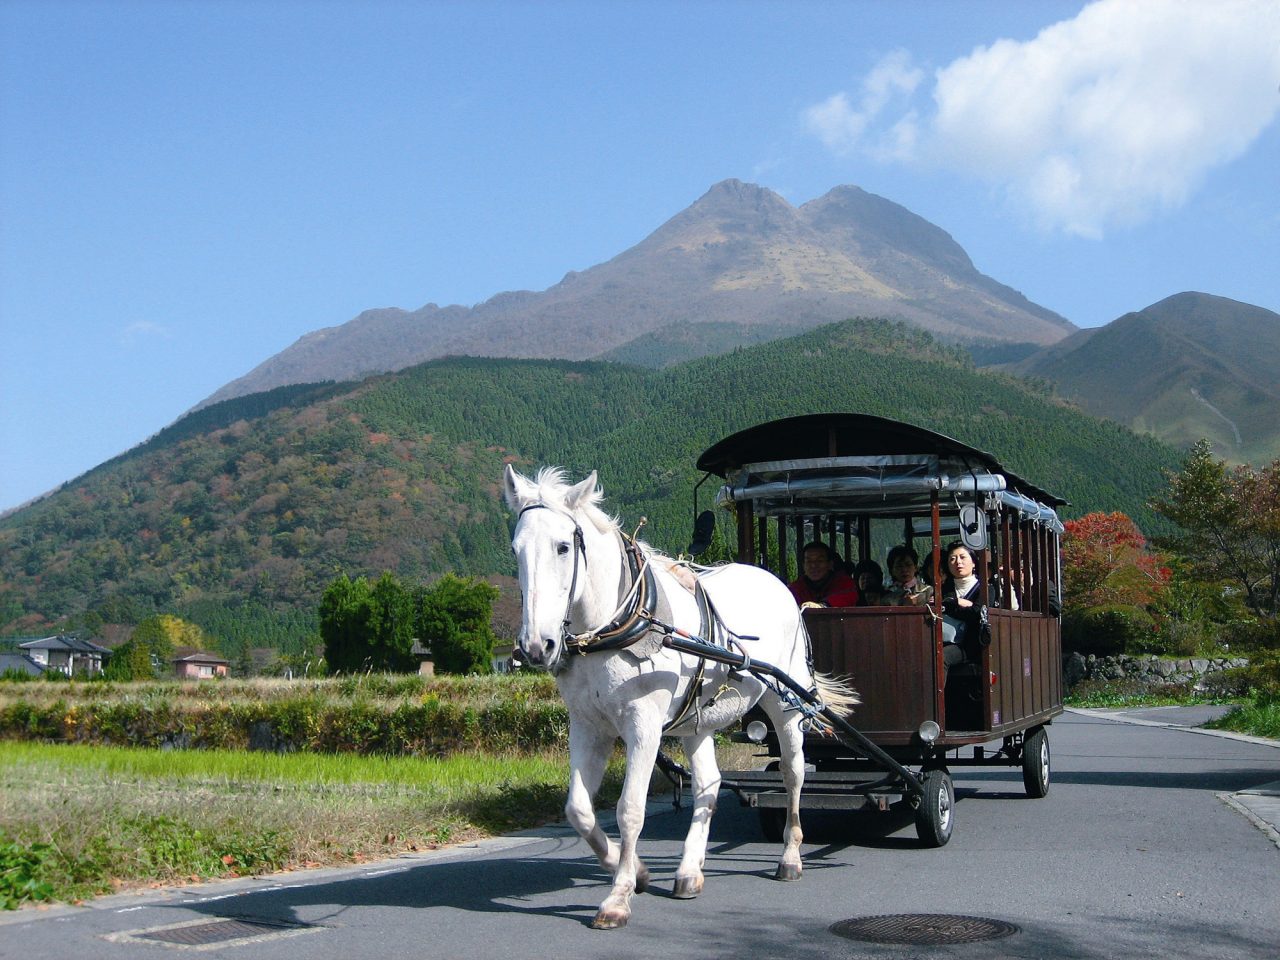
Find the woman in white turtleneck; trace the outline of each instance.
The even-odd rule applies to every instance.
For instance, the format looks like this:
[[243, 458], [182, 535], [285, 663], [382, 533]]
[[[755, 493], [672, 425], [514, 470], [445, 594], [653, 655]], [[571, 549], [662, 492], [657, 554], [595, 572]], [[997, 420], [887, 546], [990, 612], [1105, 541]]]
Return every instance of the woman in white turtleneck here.
[[[954, 605], [953, 613], [975, 607], [980, 599], [975, 561], [968, 549], [958, 540], [947, 546], [946, 564], [950, 579], [943, 593], [944, 607], [950, 599]], [[1009, 609], [1018, 610], [1019, 606], [1016, 595], [1009, 590]], [[992, 602], [998, 604], [999, 584], [993, 580], [992, 587]]]
[[[961, 541], [955, 541], [947, 546], [945, 555], [948, 578], [942, 593], [942, 602], [944, 614], [944, 661], [948, 667], [964, 659], [966, 642], [971, 646], [976, 643], [981, 601], [979, 585], [973, 556]], [[1010, 609], [1018, 609], [1017, 599], [1010, 590]]]

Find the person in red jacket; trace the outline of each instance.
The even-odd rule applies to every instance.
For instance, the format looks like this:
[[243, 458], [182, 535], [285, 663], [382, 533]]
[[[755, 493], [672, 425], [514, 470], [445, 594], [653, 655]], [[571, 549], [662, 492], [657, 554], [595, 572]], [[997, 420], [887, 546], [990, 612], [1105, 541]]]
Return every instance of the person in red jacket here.
[[802, 576], [788, 586], [799, 605], [808, 603], [830, 607], [851, 607], [858, 605], [859, 593], [857, 585], [849, 575], [835, 568], [836, 555], [832, 549], [820, 541], [814, 541], [807, 544], [802, 551]]

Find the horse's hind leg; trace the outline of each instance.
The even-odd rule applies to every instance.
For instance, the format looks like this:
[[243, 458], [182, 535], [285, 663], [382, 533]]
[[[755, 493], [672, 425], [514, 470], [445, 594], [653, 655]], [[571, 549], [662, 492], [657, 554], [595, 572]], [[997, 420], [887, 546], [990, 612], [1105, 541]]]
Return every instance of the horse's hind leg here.
[[684, 743], [692, 774], [693, 808], [692, 821], [684, 844], [683, 855], [675, 880], [674, 897], [684, 899], [696, 897], [702, 892], [704, 880], [702, 869], [704, 864], [711, 820], [715, 810], [721, 779], [716, 757], [713, 735], [707, 733], [684, 738]]
[[801, 715], [797, 712], [784, 713], [781, 705], [775, 698], [767, 697], [761, 702], [772, 722], [779, 741], [781, 756], [780, 766], [787, 794], [787, 815], [783, 833], [784, 848], [775, 875], [775, 879], [788, 881], [801, 879], [802, 869], [800, 846], [804, 838], [800, 825], [799, 804], [804, 775], [803, 733], [800, 727]]

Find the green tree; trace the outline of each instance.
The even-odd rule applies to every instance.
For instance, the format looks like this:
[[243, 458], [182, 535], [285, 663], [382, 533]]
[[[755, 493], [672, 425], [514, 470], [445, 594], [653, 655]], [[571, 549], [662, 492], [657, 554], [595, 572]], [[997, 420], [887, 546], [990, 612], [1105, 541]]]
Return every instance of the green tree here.
[[115, 680], [135, 680], [152, 679], [167, 672], [177, 646], [188, 646], [200, 649], [208, 645], [208, 638], [198, 626], [173, 615], [162, 614], [148, 617], [138, 624], [130, 638], [116, 650], [104, 669], [105, 678]]
[[384, 572], [372, 586], [364, 576], [352, 581], [343, 574], [326, 589], [320, 606], [320, 630], [329, 667], [335, 673], [374, 671], [406, 672], [416, 669], [416, 661], [411, 651], [417, 626], [419, 601], [415, 591], [408, 588], [389, 572]]
[[104, 667], [103, 674], [105, 679], [117, 681], [128, 681], [154, 679], [157, 674], [152, 663], [150, 651], [146, 645], [130, 640], [116, 648]]
[[482, 580], [474, 578], [462, 578], [447, 573], [423, 594], [419, 634], [424, 644], [431, 647], [437, 672], [463, 674], [492, 672], [492, 656], [497, 640], [491, 624], [493, 603], [499, 595], [497, 588]]
[[349, 673], [362, 671], [371, 668], [369, 644], [371, 632], [370, 622], [373, 615], [370, 587], [366, 578], [360, 577], [353, 581], [342, 573], [324, 592], [320, 606], [320, 633], [324, 646], [325, 659], [332, 673]]
[[392, 573], [384, 572], [370, 590], [370, 644], [373, 649], [373, 661], [376, 669], [398, 672], [411, 672], [417, 669], [417, 660], [411, 651], [416, 636], [419, 601], [415, 591], [408, 589]]
[[1192, 572], [1204, 580], [1227, 584], [1236, 589], [1247, 608], [1255, 615], [1274, 618], [1280, 611], [1280, 459], [1260, 471], [1246, 465], [1230, 471], [1225, 462], [1213, 457], [1208, 441], [1202, 440], [1193, 447], [1178, 473], [1170, 474], [1167, 494], [1152, 501], [1153, 509], [1182, 528], [1179, 532], [1156, 541], [1186, 560]]

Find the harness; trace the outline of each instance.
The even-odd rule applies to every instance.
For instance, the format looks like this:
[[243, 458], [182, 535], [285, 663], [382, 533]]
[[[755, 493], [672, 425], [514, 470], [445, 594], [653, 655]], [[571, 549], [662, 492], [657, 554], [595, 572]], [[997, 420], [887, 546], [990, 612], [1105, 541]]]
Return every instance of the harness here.
[[[627, 562], [631, 583], [614, 617], [604, 626], [578, 634], [571, 631], [572, 611], [579, 574], [579, 554], [584, 567], [587, 562], [584, 536], [580, 525], [571, 513], [541, 502], [524, 506], [519, 515], [535, 509], [549, 509], [573, 523], [573, 565], [570, 587], [561, 629], [561, 638], [567, 653], [574, 652], [580, 654], [616, 651], [632, 646], [652, 631], [661, 630], [665, 636], [689, 636], [684, 632], [657, 619], [658, 587], [649, 559], [639, 547], [635, 538], [619, 531], [623, 552]], [[693, 593], [699, 609], [700, 636], [723, 648], [736, 647], [745, 662], [735, 672], [749, 671], [751, 660], [739, 637], [725, 626], [701, 583], [696, 581]], [[699, 705], [705, 683], [706, 657], [700, 657], [681, 704], [673, 718], [663, 726], [665, 732], [681, 724], [690, 716], [713, 704], [730, 687], [726, 680], [705, 705]]]

